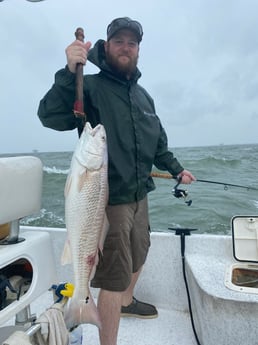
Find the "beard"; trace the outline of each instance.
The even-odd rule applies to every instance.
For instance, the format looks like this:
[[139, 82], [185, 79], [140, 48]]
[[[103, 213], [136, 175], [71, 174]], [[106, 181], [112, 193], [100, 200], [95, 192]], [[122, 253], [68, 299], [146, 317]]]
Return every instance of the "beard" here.
[[[107, 46], [106, 55], [106, 62], [115, 73], [125, 78], [130, 78], [136, 71], [138, 59], [138, 55], [134, 57], [129, 56], [125, 54], [122, 54], [118, 56], [115, 56], [111, 54], [109, 49]], [[123, 55], [127, 57], [127, 62], [121, 62], [120, 59]]]

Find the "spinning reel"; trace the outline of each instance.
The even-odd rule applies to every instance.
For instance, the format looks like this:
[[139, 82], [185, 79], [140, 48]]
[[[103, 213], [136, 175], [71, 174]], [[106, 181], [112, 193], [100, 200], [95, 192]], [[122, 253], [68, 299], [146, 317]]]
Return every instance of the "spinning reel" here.
[[186, 200], [188, 196], [188, 191], [183, 189], [178, 188], [178, 187], [181, 183], [182, 177], [178, 177], [177, 180], [178, 181], [176, 185], [174, 187], [172, 191], [173, 195], [177, 198], [184, 198], [184, 202], [189, 206], [192, 204], [192, 200]]

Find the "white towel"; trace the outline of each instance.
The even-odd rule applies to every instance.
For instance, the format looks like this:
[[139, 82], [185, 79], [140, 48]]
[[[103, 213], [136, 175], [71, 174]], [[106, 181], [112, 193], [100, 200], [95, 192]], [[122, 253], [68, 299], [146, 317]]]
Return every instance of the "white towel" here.
[[30, 343], [30, 338], [27, 334], [22, 331], [17, 331], [14, 333], [7, 339], [1, 344], [4, 345], [32, 345], [31, 341]]
[[41, 327], [41, 333], [47, 345], [69, 345], [69, 334], [64, 321], [63, 314], [63, 305], [60, 303], [56, 303], [46, 311], [37, 319], [36, 323], [40, 323]]

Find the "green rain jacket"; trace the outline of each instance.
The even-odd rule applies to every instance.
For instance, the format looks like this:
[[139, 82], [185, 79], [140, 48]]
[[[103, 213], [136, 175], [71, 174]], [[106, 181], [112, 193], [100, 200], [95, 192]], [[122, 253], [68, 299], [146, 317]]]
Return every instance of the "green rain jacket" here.
[[[167, 170], [174, 176], [179, 174], [183, 169], [172, 153], [168, 151], [166, 134], [155, 111], [153, 99], [149, 95], [137, 82], [141, 75], [138, 69], [131, 80], [124, 79], [114, 73], [105, 62], [104, 41], [99, 39], [88, 55], [88, 60], [100, 68], [100, 72], [97, 74], [84, 76], [84, 106], [88, 121], [94, 126], [99, 123], [104, 125], [107, 135], [109, 166], [108, 174], [109, 184], [109, 204], [121, 204], [142, 200], [155, 186], [150, 175], [153, 165], [162, 170]], [[82, 133], [83, 123], [73, 115], [73, 107], [75, 99], [75, 74], [71, 73], [67, 67], [58, 71], [55, 76], [55, 81], [52, 87], [40, 102], [38, 112], [38, 116], [44, 126], [60, 131], [78, 129], [78, 133]]]

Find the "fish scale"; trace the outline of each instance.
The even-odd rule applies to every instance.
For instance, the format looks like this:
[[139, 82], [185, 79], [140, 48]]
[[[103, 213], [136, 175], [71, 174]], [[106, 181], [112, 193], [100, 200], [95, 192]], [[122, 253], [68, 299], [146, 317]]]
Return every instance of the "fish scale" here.
[[[78, 224], [77, 218], [85, 221], [78, 225], [80, 229], [86, 229], [80, 232], [81, 235], [79, 241], [75, 238], [74, 242], [72, 236], [70, 236], [70, 246], [74, 247], [71, 252], [75, 253], [79, 253], [79, 255], [75, 255], [75, 260], [79, 261], [74, 263], [74, 267], [80, 271], [75, 273], [75, 286], [79, 287], [81, 291], [79, 298], [84, 297], [86, 291], [87, 296], [89, 294], [87, 282], [88, 282], [91, 274], [92, 268], [87, 262], [87, 257], [97, 254], [99, 239], [100, 234], [98, 230], [102, 227], [103, 218], [103, 214], [105, 210], [101, 204], [99, 204], [99, 199], [95, 197], [97, 195], [95, 191], [100, 187], [99, 182], [102, 176], [99, 176], [99, 172], [88, 172], [88, 184], [86, 184], [80, 194], [80, 203], [76, 204], [76, 199], [70, 202], [75, 205], [73, 205], [70, 213], [76, 215], [73, 220]], [[103, 185], [101, 187], [99, 192], [104, 191]], [[87, 212], [87, 217], [85, 217], [85, 212]], [[86, 204], [83, 200], [87, 200]], [[86, 240], [87, 242], [87, 246], [85, 246]], [[81, 271], [85, 274], [80, 274]], [[93, 188], [86, 188], [90, 186]]]

